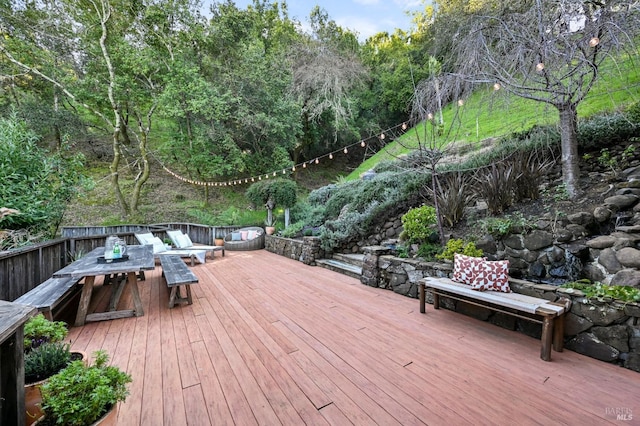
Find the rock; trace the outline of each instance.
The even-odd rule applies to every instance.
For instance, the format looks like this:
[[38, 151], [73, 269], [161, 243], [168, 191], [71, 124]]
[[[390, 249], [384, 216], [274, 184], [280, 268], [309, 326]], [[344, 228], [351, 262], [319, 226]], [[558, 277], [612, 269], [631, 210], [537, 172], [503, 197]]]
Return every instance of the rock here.
[[575, 336], [588, 330], [593, 326], [593, 323], [585, 318], [574, 314], [572, 312], [568, 312], [565, 317], [565, 324], [564, 335], [568, 337], [569, 336]]
[[484, 253], [496, 253], [497, 249], [496, 241], [495, 240], [493, 236], [489, 235], [486, 235], [480, 239], [476, 242], [476, 247], [483, 250]]
[[566, 228], [573, 236], [576, 239], [588, 236], [589, 235], [585, 227], [581, 225], [573, 224], [569, 224]]
[[629, 334], [625, 325], [616, 325], [608, 327], [593, 327], [590, 332], [600, 341], [615, 348], [621, 352], [629, 352]]
[[597, 326], [607, 326], [620, 323], [627, 318], [623, 309], [616, 309], [615, 307], [607, 305], [598, 306], [588, 301], [585, 303], [573, 303], [571, 310], [574, 314], [582, 316], [590, 321]]
[[619, 271], [623, 269], [623, 267], [618, 260], [613, 249], [607, 248], [601, 252], [598, 258], [598, 263], [604, 267], [608, 272], [614, 274]]
[[592, 282], [601, 282], [605, 280], [606, 276], [605, 272], [596, 264], [592, 263], [588, 263], [583, 267], [582, 272], [585, 278], [589, 279]]
[[612, 236], [608, 235], [599, 236], [587, 241], [586, 244], [589, 248], [599, 249], [603, 249], [611, 247], [615, 244], [616, 238]]
[[585, 212], [579, 212], [572, 214], [568, 215], [567, 218], [570, 223], [585, 226], [587, 226], [594, 222], [594, 217], [591, 213]]
[[631, 268], [640, 269], [640, 250], [630, 247], [626, 247], [621, 249], [616, 252], [616, 256], [619, 262], [625, 267]]
[[640, 287], [640, 271], [633, 269], [624, 269], [619, 271], [615, 274], [611, 280], [610, 285], [624, 285], [636, 287]]
[[503, 243], [504, 243], [506, 247], [516, 250], [521, 250], [524, 248], [524, 244], [523, 239], [521, 234], [512, 234], [503, 239]]
[[535, 230], [528, 234], [524, 238], [524, 248], [534, 251], [553, 245], [554, 239], [553, 234], [545, 231]]
[[631, 351], [638, 352], [640, 353], [640, 326], [632, 326], [630, 327], [629, 328], [629, 346]]
[[604, 204], [608, 206], [612, 206], [616, 212], [617, 211], [626, 210], [633, 207], [637, 203], [640, 198], [638, 196], [630, 194], [625, 195], [616, 195], [609, 197], [604, 200]]
[[572, 339], [566, 344], [567, 349], [569, 349], [596, 359], [608, 362], [613, 362], [619, 358], [620, 352], [616, 349], [600, 341], [592, 333], [583, 333]]
[[612, 214], [611, 210], [608, 208], [604, 206], [599, 206], [594, 209], [593, 216], [596, 221], [600, 223], [606, 222], [607, 221], [611, 218]]
[[625, 359], [624, 367], [635, 371], [640, 372], [640, 353], [628, 353], [626, 361]]

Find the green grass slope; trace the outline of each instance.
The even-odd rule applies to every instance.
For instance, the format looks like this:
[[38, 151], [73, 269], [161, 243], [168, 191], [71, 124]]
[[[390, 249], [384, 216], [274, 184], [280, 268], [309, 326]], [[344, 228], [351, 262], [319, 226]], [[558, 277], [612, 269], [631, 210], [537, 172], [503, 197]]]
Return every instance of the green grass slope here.
[[[442, 148], [451, 143], [479, 143], [484, 140], [507, 135], [511, 133], [528, 129], [535, 125], [550, 125], [558, 122], [558, 111], [548, 104], [508, 95], [504, 90], [495, 91], [490, 88], [477, 91], [460, 107], [455, 103], [446, 106], [442, 111], [445, 125], [443, 134], [432, 141], [432, 145]], [[631, 57], [627, 56], [615, 62], [607, 61], [600, 70], [600, 77], [586, 98], [579, 104], [578, 110], [579, 120], [601, 113], [620, 110], [630, 104], [640, 100], [640, 67], [638, 67], [639, 56]], [[364, 162], [348, 176], [347, 180], [356, 179], [364, 172], [372, 168], [381, 161], [391, 160], [418, 147], [420, 141], [424, 144], [425, 131], [423, 122], [411, 129]]]

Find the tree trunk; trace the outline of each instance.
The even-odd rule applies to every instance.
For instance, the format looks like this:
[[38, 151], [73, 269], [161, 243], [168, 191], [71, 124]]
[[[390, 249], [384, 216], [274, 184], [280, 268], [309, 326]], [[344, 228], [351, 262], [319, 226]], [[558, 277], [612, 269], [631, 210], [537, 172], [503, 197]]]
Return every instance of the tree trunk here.
[[136, 180], [131, 200], [131, 213], [137, 213], [142, 188], [148, 179], [150, 174], [150, 168], [148, 158], [147, 146], [148, 142], [148, 135], [146, 131], [141, 131], [141, 134], [139, 146], [140, 155], [143, 167], [142, 172]]
[[577, 185], [579, 177], [579, 163], [577, 135], [577, 112], [574, 104], [568, 103], [567, 104], [557, 105], [560, 117], [561, 151], [563, 182], [569, 195], [572, 199], [576, 198], [578, 194], [578, 189]]

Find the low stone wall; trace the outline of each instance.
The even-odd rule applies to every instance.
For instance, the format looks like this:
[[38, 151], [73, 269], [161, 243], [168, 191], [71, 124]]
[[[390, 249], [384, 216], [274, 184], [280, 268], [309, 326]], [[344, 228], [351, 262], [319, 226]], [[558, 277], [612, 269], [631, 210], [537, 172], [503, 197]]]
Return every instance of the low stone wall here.
[[305, 263], [306, 264], [315, 266], [315, 259], [325, 258], [325, 253], [320, 247], [320, 239], [317, 237], [303, 237], [302, 240], [285, 238], [272, 235], [265, 235], [265, 249], [276, 254]]
[[[615, 363], [640, 373], [640, 307], [637, 303], [601, 302], [589, 300], [579, 291], [561, 288], [552, 285], [536, 284], [522, 280], [512, 279], [510, 283], [511, 289], [515, 292], [554, 301], [560, 298], [571, 298], [572, 306], [566, 317], [565, 328], [565, 347], [576, 352], [607, 362]], [[365, 255], [361, 282], [369, 286], [388, 289], [408, 297], [417, 298], [419, 280], [427, 276], [442, 277], [451, 277], [452, 265], [447, 263], [424, 262], [419, 260], [398, 258], [391, 255], [387, 246], [364, 247]], [[461, 302], [443, 298], [441, 305], [445, 308], [459, 312], [512, 330], [516, 330], [537, 338], [541, 337], [541, 325]], [[431, 295], [427, 293], [427, 302], [432, 303]]]

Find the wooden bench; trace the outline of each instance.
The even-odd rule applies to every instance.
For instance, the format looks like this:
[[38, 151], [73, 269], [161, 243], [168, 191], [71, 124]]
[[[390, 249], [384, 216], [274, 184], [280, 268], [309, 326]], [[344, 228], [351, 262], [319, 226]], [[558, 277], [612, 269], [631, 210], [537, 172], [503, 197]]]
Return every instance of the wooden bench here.
[[[163, 271], [162, 274], [168, 286], [171, 290], [169, 302], [169, 308], [173, 308], [176, 303], [183, 303], [192, 304], [192, 297], [190, 285], [198, 283], [198, 278], [181, 258], [179, 255], [164, 255], [159, 257]], [[187, 297], [181, 297], [180, 289], [184, 285]]]
[[69, 299], [71, 294], [76, 290], [76, 284], [80, 281], [76, 278], [67, 277], [57, 278], [52, 277], [37, 286], [14, 301], [16, 303], [31, 306], [37, 308], [39, 312], [43, 313], [49, 320], [53, 321], [53, 316], [52, 312], [60, 303]]
[[542, 324], [541, 349], [541, 358], [545, 361], [551, 361], [551, 348], [558, 352], [563, 351], [564, 314], [568, 311], [570, 302], [564, 303], [551, 302], [547, 300], [516, 293], [505, 293], [493, 291], [480, 291], [474, 290], [468, 285], [455, 282], [447, 278], [440, 278], [428, 277], [420, 280], [419, 285], [420, 313], [425, 313], [426, 290], [430, 289], [433, 295], [433, 303], [434, 309], [439, 309], [440, 296], [446, 297], [531, 321]]

